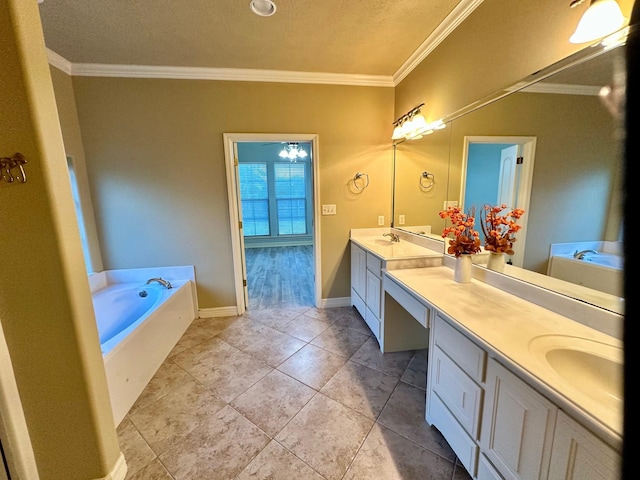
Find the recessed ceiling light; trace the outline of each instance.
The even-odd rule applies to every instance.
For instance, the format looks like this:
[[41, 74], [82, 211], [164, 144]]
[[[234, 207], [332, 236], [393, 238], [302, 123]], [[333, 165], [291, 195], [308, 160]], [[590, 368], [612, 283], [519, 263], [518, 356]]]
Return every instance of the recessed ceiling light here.
[[273, 15], [276, 11], [276, 6], [274, 2], [270, 0], [252, 0], [250, 3], [250, 7], [253, 12], [257, 15], [265, 17]]

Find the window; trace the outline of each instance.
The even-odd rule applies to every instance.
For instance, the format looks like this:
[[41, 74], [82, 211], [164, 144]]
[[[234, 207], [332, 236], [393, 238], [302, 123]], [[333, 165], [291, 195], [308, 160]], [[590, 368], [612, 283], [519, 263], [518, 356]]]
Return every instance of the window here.
[[274, 164], [275, 176], [275, 194], [277, 207], [278, 221], [278, 235], [297, 234], [307, 234], [306, 223], [306, 165], [302, 163], [283, 162]]
[[267, 173], [267, 167], [266, 163], [239, 163], [240, 189], [244, 236], [259, 236], [270, 235], [269, 216], [269, 197]]

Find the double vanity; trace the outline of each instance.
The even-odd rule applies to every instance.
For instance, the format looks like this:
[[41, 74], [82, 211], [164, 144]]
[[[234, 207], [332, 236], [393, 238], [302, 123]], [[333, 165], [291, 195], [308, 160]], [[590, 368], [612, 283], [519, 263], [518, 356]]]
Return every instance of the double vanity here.
[[453, 282], [453, 258], [442, 253], [443, 242], [392, 229], [396, 237], [384, 236], [390, 229], [360, 229], [351, 231], [351, 303], [360, 313], [378, 340], [382, 353], [428, 348], [428, 362], [425, 419], [441, 432], [473, 479], [620, 479], [623, 410], [622, 389], [623, 378], [622, 315], [598, 312], [585, 304], [475, 266], [471, 284]]

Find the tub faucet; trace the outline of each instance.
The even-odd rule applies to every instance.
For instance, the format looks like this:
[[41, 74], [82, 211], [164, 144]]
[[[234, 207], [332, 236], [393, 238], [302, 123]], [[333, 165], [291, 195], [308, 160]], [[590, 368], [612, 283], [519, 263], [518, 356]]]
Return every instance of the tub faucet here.
[[595, 250], [591, 249], [587, 249], [579, 252], [576, 249], [576, 251], [573, 256], [575, 256], [573, 257], [580, 260], [584, 259], [584, 258], [587, 253], [591, 253], [595, 254], [599, 253]]
[[153, 282], [156, 282], [164, 286], [165, 288], [169, 289], [173, 288], [170, 282], [159, 277], [155, 277], [157, 278], [152, 278], [147, 281], [146, 283], [147, 285]]
[[382, 235], [384, 236], [388, 236], [390, 237], [392, 242], [400, 242], [400, 238], [398, 234], [394, 233], [386, 233]]

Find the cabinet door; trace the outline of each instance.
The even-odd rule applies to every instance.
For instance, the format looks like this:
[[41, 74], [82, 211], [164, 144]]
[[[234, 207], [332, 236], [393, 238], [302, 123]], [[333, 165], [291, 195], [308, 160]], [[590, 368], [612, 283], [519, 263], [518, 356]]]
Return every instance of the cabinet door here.
[[365, 301], [366, 287], [366, 251], [352, 243], [351, 246], [351, 279], [352, 287], [359, 296]]
[[378, 319], [380, 318], [381, 298], [381, 280], [375, 274], [368, 270], [366, 272], [366, 305], [376, 317]]
[[561, 411], [558, 414], [549, 474], [549, 480], [613, 480], [621, 478], [621, 455]]
[[505, 479], [519, 479], [538, 480], [545, 477], [548, 471], [557, 407], [497, 362], [491, 358], [488, 364], [487, 374], [486, 401], [483, 409], [481, 438], [480, 442], [482, 451]]

